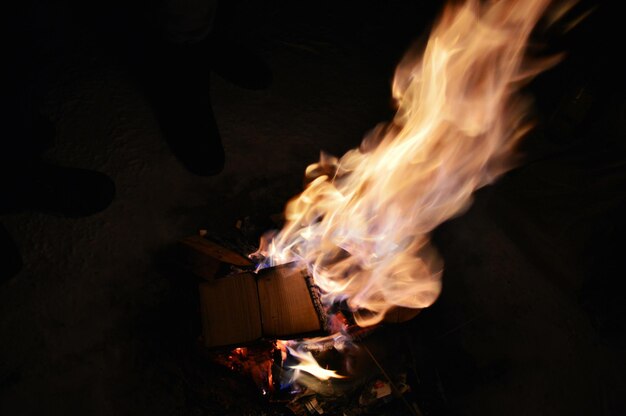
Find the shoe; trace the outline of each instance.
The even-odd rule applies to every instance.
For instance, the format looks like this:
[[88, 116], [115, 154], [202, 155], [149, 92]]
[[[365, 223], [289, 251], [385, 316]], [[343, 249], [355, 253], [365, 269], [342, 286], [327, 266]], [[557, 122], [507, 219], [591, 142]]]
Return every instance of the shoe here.
[[2, 167], [2, 178], [0, 178], [0, 196], [3, 200], [0, 204], [0, 214], [33, 211], [48, 213], [55, 215], [73, 218], [88, 216], [104, 210], [113, 200], [115, 193], [115, 184], [107, 175], [99, 172], [75, 168], [62, 167], [36, 160], [18, 161]]
[[142, 58], [134, 68], [148, 98], [154, 109], [165, 138], [172, 152], [188, 171], [200, 176], [211, 176], [220, 173], [224, 169], [225, 156], [219, 132], [210, 101], [210, 66], [205, 44], [168, 44], [164, 42], [147, 48]]

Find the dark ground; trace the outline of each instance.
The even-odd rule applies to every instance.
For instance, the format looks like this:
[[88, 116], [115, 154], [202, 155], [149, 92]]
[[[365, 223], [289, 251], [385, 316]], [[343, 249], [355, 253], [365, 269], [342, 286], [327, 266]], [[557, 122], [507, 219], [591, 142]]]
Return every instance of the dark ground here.
[[[357, 145], [366, 130], [391, 117], [389, 84], [395, 64], [411, 40], [423, 34], [438, 9], [438, 2], [398, 1], [346, 3], [339, 7], [324, 2], [239, 2], [229, 31], [261, 52], [273, 71], [273, 85], [264, 91], [245, 91], [213, 75], [210, 94], [226, 151], [226, 167], [220, 175], [206, 179], [189, 174], [168, 150], [152, 110], [129, 70], [114, 30], [120, 18], [111, 4], [93, 11], [59, 2], [24, 8], [14, 19], [17, 34], [9, 38], [32, 58], [31, 88], [42, 113], [56, 123], [56, 144], [44, 157], [61, 165], [97, 170], [108, 174], [116, 183], [117, 197], [106, 210], [86, 218], [72, 219], [30, 212], [0, 216], [0, 220], [18, 244], [25, 264], [21, 272], [0, 286], [0, 415], [109, 414], [268, 414], [250, 385], [196, 357], [188, 312], [195, 297], [187, 278], [163, 266], [163, 254], [176, 240], [201, 228], [229, 228], [239, 217], [278, 213], [286, 200], [298, 191], [305, 165], [316, 160], [320, 148], [338, 155]], [[414, 321], [398, 329], [420, 361], [416, 366], [422, 377], [421, 405], [426, 414], [499, 415], [618, 415], [626, 412], [624, 298], [620, 283], [626, 275], [621, 247], [626, 229], [623, 209], [626, 199], [625, 112], [623, 66], [618, 65], [622, 29], [614, 11], [603, 8], [564, 38], [554, 40], [553, 49], [566, 48], [571, 57], [533, 84], [541, 127], [526, 140], [526, 164], [479, 192], [471, 211], [439, 228], [434, 237], [447, 263], [441, 300]]]

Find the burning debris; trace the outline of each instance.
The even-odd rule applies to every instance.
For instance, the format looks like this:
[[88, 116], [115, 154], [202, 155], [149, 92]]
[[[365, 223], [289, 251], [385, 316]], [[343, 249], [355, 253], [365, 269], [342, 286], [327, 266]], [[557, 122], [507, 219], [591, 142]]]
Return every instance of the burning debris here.
[[226, 352], [216, 352], [213, 359], [218, 363], [238, 373], [248, 376], [255, 384], [260, 392], [264, 395], [270, 394], [274, 392], [274, 387], [272, 371], [272, 367], [274, 360], [273, 354], [275, 350], [271, 345], [265, 344], [261, 344], [253, 347], [238, 347]]
[[[322, 367], [317, 363], [327, 361], [336, 364], [345, 359], [331, 349], [323, 351], [309, 352], [304, 356], [290, 348], [288, 344], [295, 345], [294, 341], [278, 341], [272, 345], [268, 343], [258, 343], [249, 347], [238, 347], [228, 351], [214, 353], [215, 361], [253, 380], [262, 394], [267, 397], [269, 402], [283, 404], [297, 415], [311, 415], [334, 414], [356, 415], [379, 414], [383, 408], [395, 415], [405, 414], [410, 415], [420, 414], [416, 398], [408, 381], [406, 370], [389, 373], [380, 367], [366, 376], [348, 378]], [[368, 350], [364, 346], [354, 347], [360, 350]], [[407, 363], [402, 363], [406, 369]]]
[[[311, 280], [303, 272], [287, 265], [268, 268], [261, 271], [259, 277], [229, 261], [241, 262], [236, 252], [201, 237], [189, 237], [180, 241], [182, 259], [188, 262], [192, 259], [196, 264], [188, 265], [190, 270], [198, 270], [198, 264], [205, 265], [215, 262], [221, 263], [221, 267], [203, 268], [199, 270], [226, 270], [225, 276], [217, 273], [210, 278], [203, 272], [200, 290], [203, 346], [209, 347], [214, 361], [252, 380], [260, 393], [271, 402], [284, 404], [297, 414], [333, 414], [340, 409], [354, 408], [352, 414], [363, 414], [364, 409], [371, 409], [400, 399], [398, 394], [387, 395], [378, 390], [374, 377], [385, 385], [392, 386], [379, 369], [357, 376], [355, 372], [355, 363], [364, 357], [363, 347], [357, 344], [377, 330], [378, 326], [361, 327], [356, 324], [352, 315], [345, 305], [337, 304], [323, 311], [324, 319], [319, 319], [312, 298], [316, 292], [306, 284]], [[321, 334], [326, 331], [332, 334], [311, 338], [299, 337], [307, 321], [300, 318], [296, 310], [287, 311], [265, 306], [259, 299], [260, 292], [269, 298], [280, 298], [286, 290], [294, 297], [294, 290], [304, 295], [295, 302], [313, 314], [316, 332]], [[280, 284], [269, 285], [263, 290], [257, 289], [268, 279], [278, 279]], [[246, 284], [255, 292], [247, 297]], [[404, 394], [407, 389], [403, 388], [395, 390]], [[289, 339], [277, 339], [279, 333]], [[281, 322], [282, 317], [288, 317], [289, 321]], [[283, 302], [277, 302], [285, 309]]]

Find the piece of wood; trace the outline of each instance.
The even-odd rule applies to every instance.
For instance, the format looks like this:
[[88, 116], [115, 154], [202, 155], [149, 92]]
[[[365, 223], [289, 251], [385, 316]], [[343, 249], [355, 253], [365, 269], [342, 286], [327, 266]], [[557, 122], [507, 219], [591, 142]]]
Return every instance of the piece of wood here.
[[316, 293], [313, 288], [309, 286], [305, 272], [290, 265], [284, 265], [262, 270], [258, 275], [251, 272], [239, 273], [204, 282], [199, 285], [202, 319], [202, 334], [205, 347], [213, 347], [248, 343], [264, 337], [289, 339], [301, 335], [323, 330], [323, 317], [320, 309], [316, 307], [314, 300]]
[[272, 337], [286, 337], [309, 332], [318, 331], [322, 329], [320, 318], [312, 300], [312, 296], [306, 281], [306, 272], [290, 265], [284, 265], [276, 267], [265, 269], [259, 273], [258, 282], [259, 295], [264, 335]]
[[262, 336], [261, 316], [255, 275], [251, 273], [242, 273], [206, 282], [200, 283], [199, 288], [201, 304], [202, 322], [202, 334], [205, 347], [210, 347], [250, 342]]
[[178, 263], [186, 270], [200, 277], [210, 280], [216, 277], [216, 275], [222, 264], [226, 264], [241, 267], [251, 267], [253, 264], [251, 260], [231, 250], [225, 248], [199, 235], [195, 235], [181, 239], [178, 244]]

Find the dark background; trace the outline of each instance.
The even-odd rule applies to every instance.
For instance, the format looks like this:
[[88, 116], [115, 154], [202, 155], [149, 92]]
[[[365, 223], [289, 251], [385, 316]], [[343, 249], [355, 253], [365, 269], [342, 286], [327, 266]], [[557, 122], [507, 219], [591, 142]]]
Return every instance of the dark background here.
[[[367, 130], [392, 116], [389, 86], [395, 65], [413, 40], [424, 35], [442, 5], [434, 1], [397, 1], [383, 2], [231, 1], [217, 17], [231, 37], [258, 51], [272, 69], [274, 82], [267, 90], [251, 91], [235, 86], [216, 76], [211, 77], [211, 97], [226, 153], [226, 167], [219, 176], [204, 178], [189, 174], [169, 152], [154, 114], [129, 65], [136, 47], [132, 41], [146, 24], [139, 18], [151, 5], [106, 3], [26, 2], [7, 14], [6, 65], [21, 67], [29, 101], [56, 126], [55, 143], [43, 157], [59, 165], [98, 170], [116, 181], [116, 198], [106, 210], [86, 218], [72, 219], [30, 211], [1, 215], [0, 220], [20, 248], [24, 269], [0, 286], [0, 413], [10, 415], [55, 414], [261, 414], [266, 406], [249, 383], [205, 362], [194, 350], [195, 333], [190, 324], [195, 296], [191, 279], [166, 265], [168, 246], [203, 227], [223, 231], [245, 216], [261, 217], [281, 211], [286, 200], [299, 191], [305, 165], [316, 160], [320, 148], [338, 156], [356, 145]], [[523, 144], [524, 164], [477, 194], [472, 210], [440, 227], [433, 236], [446, 261], [443, 296], [411, 323], [396, 328], [419, 361], [415, 367], [422, 376], [420, 402], [425, 414], [616, 415], [625, 412], [624, 305], [621, 280], [626, 277], [623, 256], [626, 161], [623, 47], [623, 23], [608, 3], [581, 2], [574, 14], [599, 6], [591, 16], [566, 34], [537, 36], [552, 51], [568, 51], [568, 56], [558, 67], [539, 77], [527, 90], [535, 96], [538, 127]], [[9, 154], [19, 137], [2, 133], [2, 152]]]

